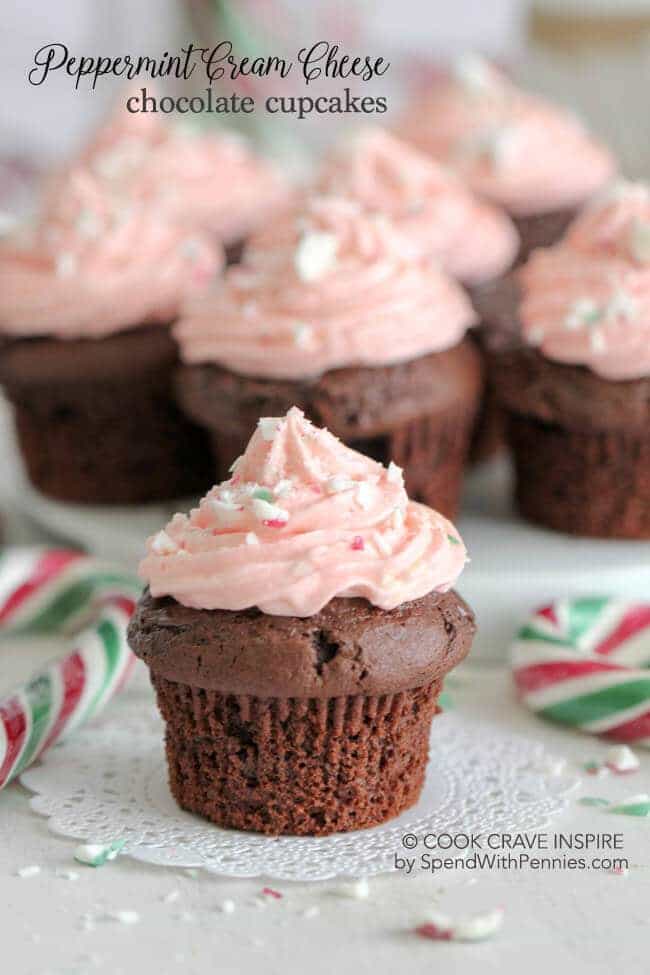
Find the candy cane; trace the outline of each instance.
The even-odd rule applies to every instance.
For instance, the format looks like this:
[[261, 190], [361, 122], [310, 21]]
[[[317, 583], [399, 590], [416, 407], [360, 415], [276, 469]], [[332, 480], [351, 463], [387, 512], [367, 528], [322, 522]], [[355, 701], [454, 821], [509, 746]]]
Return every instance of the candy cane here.
[[85, 626], [72, 638], [65, 655], [51, 663], [27, 682], [0, 699], [0, 788], [18, 775], [56, 741], [69, 734], [84, 721], [97, 714], [126, 681], [135, 661], [126, 641], [126, 628], [140, 590], [136, 577], [77, 552], [28, 548], [7, 549], [0, 553], [0, 633], [58, 633], [84, 622]]
[[521, 628], [511, 649], [513, 676], [522, 700], [530, 709], [544, 717], [616, 740], [650, 747], [650, 604], [603, 597], [587, 597], [572, 600], [562, 599], [540, 609]]

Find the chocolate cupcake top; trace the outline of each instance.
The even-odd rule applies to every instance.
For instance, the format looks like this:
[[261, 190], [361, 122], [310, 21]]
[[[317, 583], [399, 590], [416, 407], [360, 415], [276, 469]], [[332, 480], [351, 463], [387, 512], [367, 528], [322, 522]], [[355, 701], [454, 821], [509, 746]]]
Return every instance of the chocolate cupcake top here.
[[401, 470], [393, 464], [387, 468], [348, 448], [326, 430], [316, 429], [295, 406], [284, 418], [262, 418], [244, 454], [233, 466], [233, 478], [215, 487], [189, 515], [177, 514], [163, 531], [151, 538], [139, 571], [154, 597], [171, 596], [184, 606], [199, 609], [241, 610], [256, 606], [265, 614], [304, 617], [316, 614], [335, 597], [363, 597], [375, 606], [388, 611], [432, 592], [447, 592], [457, 579], [466, 561], [466, 550], [455, 528], [440, 514], [407, 498]]
[[477, 198], [455, 174], [381, 128], [367, 128], [341, 147], [326, 161], [315, 183], [320, 192], [353, 197], [369, 212], [382, 212], [389, 216], [400, 231], [427, 256], [435, 258], [450, 275], [470, 284], [476, 284], [504, 273], [514, 261], [519, 245], [516, 229], [504, 212]]
[[220, 246], [202, 234], [163, 218], [155, 206], [119, 196], [81, 167], [68, 173], [33, 224], [22, 228], [0, 243], [0, 334], [20, 337], [50, 335], [61, 339], [96, 338], [144, 324], [167, 323], [175, 317], [185, 296], [204, 287], [224, 262]]
[[290, 189], [278, 169], [268, 161], [256, 155], [242, 137], [224, 129], [207, 133], [185, 127], [173, 126], [161, 120], [160, 114], [128, 111], [125, 107], [130, 98], [127, 91], [120, 105], [81, 154], [80, 163], [97, 177], [108, 182], [121, 193], [128, 192], [136, 198], [148, 201], [167, 214], [169, 218], [186, 226], [213, 234], [226, 245], [241, 240], [288, 200]]
[[450, 77], [436, 83], [426, 97], [415, 102], [402, 121], [398, 132], [407, 140], [455, 169], [477, 193], [501, 205], [517, 217], [545, 213], [579, 205], [603, 187], [614, 176], [615, 164], [608, 150], [591, 137], [579, 121], [567, 111], [519, 89], [491, 64], [474, 55], [467, 55], [458, 61]]
[[619, 184], [587, 208], [571, 225], [563, 240], [551, 248], [536, 250], [518, 274], [521, 291], [519, 313], [523, 338], [548, 359], [572, 365], [581, 365], [607, 380], [630, 380], [650, 376], [650, 190], [645, 184]]
[[175, 330], [184, 363], [216, 363], [238, 373], [265, 378], [301, 379], [332, 369], [354, 365], [379, 366], [408, 360], [457, 345], [476, 316], [462, 289], [414, 248], [384, 215], [366, 215], [358, 203], [341, 197], [318, 197], [307, 202], [305, 209], [248, 249], [242, 265], [229, 269], [208, 295], [189, 303]]

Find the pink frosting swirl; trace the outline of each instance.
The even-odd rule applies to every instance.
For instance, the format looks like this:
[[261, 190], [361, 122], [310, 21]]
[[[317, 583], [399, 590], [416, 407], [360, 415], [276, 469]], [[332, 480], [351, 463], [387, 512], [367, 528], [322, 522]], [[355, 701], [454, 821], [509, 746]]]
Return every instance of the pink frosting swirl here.
[[573, 223], [562, 241], [552, 248], [536, 251], [519, 273], [522, 290], [520, 316], [524, 337], [550, 359], [573, 364], [581, 364], [607, 379], [616, 380], [634, 379], [650, 375], [650, 189], [642, 184], [621, 184], [589, 206]]
[[348, 199], [324, 197], [315, 199], [248, 250], [244, 264], [230, 269], [211, 293], [190, 304], [174, 329], [185, 363], [215, 362], [239, 373], [270, 378], [303, 378], [334, 368], [355, 365], [377, 366], [411, 359], [456, 345], [476, 317], [461, 288], [434, 266], [419, 257], [385, 217], [364, 215], [359, 205]]
[[427, 256], [437, 259], [449, 274], [469, 284], [476, 284], [501, 275], [511, 266], [518, 251], [519, 241], [514, 225], [502, 211], [478, 199], [452, 172], [380, 128], [368, 128], [331, 157], [316, 180], [320, 192], [353, 197], [369, 212], [382, 212], [389, 216], [398, 229]]
[[518, 217], [579, 205], [603, 187], [614, 176], [615, 164], [609, 151], [593, 139], [569, 112], [518, 89], [494, 67], [476, 56], [465, 56], [447, 80], [438, 82], [430, 92], [407, 112], [398, 130], [403, 137], [455, 169], [477, 193], [501, 205]]
[[0, 332], [16, 336], [53, 335], [62, 338], [99, 337], [147, 323], [166, 323], [175, 318], [184, 298], [192, 292], [204, 288], [224, 262], [220, 247], [201, 234], [162, 219], [154, 207], [130, 202], [107, 192], [107, 188], [83, 170], [72, 171], [33, 226], [6, 240], [0, 247]]
[[254, 154], [239, 135], [226, 131], [206, 133], [166, 125], [153, 113], [130, 113], [121, 105], [82, 155], [82, 162], [101, 178], [108, 180], [135, 198], [150, 201], [164, 209], [171, 218], [213, 233], [226, 244], [242, 239], [287, 202], [289, 192], [288, 186], [275, 166]]
[[316, 613], [334, 597], [364, 597], [385, 611], [434, 591], [446, 591], [454, 584], [466, 561], [466, 550], [454, 527], [440, 514], [407, 498], [400, 469], [392, 464], [388, 469], [348, 448], [326, 430], [314, 428], [294, 406], [284, 418], [262, 418], [244, 454], [235, 464], [233, 478], [215, 487], [189, 515], [176, 514], [164, 530], [150, 539], [139, 571], [155, 597], [168, 595], [189, 608], [239, 610], [255, 606], [267, 614], [305, 617]]

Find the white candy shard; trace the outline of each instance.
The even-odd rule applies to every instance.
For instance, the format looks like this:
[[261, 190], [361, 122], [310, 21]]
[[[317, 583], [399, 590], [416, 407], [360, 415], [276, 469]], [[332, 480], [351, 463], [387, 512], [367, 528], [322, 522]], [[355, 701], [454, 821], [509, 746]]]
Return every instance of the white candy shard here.
[[296, 249], [294, 257], [294, 266], [299, 279], [306, 283], [315, 282], [332, 270], [335, 265], [338, 246], [338, 239], [334, 234], [319, 232], [307, 232], [301, 238]]
[[403, 484], [403, 470], [392, 461], [389, 464], [387, 472], [387, 479], [390, 483], [402, 486]]
[[640, 766], [639, 758], [635, 754], [628, 746], [624, 745], [611, 747], [606, 753], [605, 758], [606, 765], [614, 771], [619, 773], [636, 771]]
[[107, 919], [116, 921], [125, 925], [133, 925], [139, 923], [140, 919], [140, 915], [135, 910], [117, 910], [115, 911], [111, 911], [106, 914]]
[[266, 417], [258, 419], [258, 426], [265, 442], [271, 442], [273, 441], [282, 422], [282, 418]]
[[354, 486], [354, 482], [343, 475], [335, 475], [327, 479], [326, 486], [326, 490], [328, 494], [337, 494], [350, 489]]
[[253, 513], [259, 521], [274, 521], [286, 523], [289, 519], [289, 515], [288, 511], [261, 498], [253, 498], [251, 502]]
[[359, 482], [357, 487], [356, 496], [357, 503], [364, 510], [369, 510], [372, 503], [372, 492], [370, 486], [367, 482]]
[[309, 345], [313, 334], [313, 328], [311, 325], [304, 323], [297, 323], [293, 328], [293, 339], [295, 344], [299, 347], [305, 347]]
[[40, 866], [36, 865], [28, 865], [17, 870], [17, 876], [23, 879], [28, 879], [40, 874], [41, 870]]
[[231, 899], [224, 899], [219, 906], [220, 911], [225, 914], [230, 914], [234, 913], [236, 907], [235, 902]]
[[245, 537], [245, 541], [246, 545], [260, 545], [259, 539], [254, 532], [248, 532]]
[[417, 931], [420, 935], [436, 940], [448, 940], [470, 942], [484, 940], [494, 935], [502, 926], [504, 914], [502, 907], [493, 910], [454, 920], [447, 915], [439, 912], [431, 912], [428, 916], [426, 921]]
[[165, 555], [174, 554], [178, 549], [176, 542], [169, 536], [165, 530], [161, 530], [155, 536], [151, 544], [151, 550], [158, 555]]
[[370, 892], [369, 881], [365, 878], [360, 878], [350, 883], [344, 884], [337, 887], [333, 891], [337, 896], [347, 898], [359, 900], [368, 899]]
[[221, 523], [226, 525], [231, 524], [238, 520], [240, 515], [241, 507], [233, 502], [216, 498], [218, 499], [210, 499], [209, 504], [212, 509]]

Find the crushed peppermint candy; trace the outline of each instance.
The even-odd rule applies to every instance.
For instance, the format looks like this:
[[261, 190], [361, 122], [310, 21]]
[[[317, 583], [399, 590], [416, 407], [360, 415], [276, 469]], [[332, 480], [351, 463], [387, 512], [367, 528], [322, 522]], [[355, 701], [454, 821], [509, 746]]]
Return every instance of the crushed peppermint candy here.
[[28, 865], [17, 870], [16, 873], [17, 876], [23, 879], [29, 879], [41, 873], [41, 867], [37, 865]]
[[78, 862], [93, 867], [98, 867], [103, 865], [107, 862], [114, 860], [123, 848], [126, 841], [122, 839], [106, 844], [82, 844], [76, 847], [74, 854], [74, 859]]
[[363, 510], [369, 510], [372, 503], [372, 492], [370, 486], [367, 482], [362, 481], [358, 483], [356, 490], [356, 501]]
[[601, 307], [588, 297], [576, 300], [564, 320], [564, 324], [566, 329], [571, 331], [579, 329], [599, 322], [603, 315], [603, 311]]
[[220, 911], [225, 914], [233, 914], [236, 908], [235, 902], [231, 899], [225, 899], [220, 903], [219, 908]]
[[403, 469], [402, 469], [392, 461], [389, 464], [387, 471], [387, 479], [389, 483], [395, 484], [401, 486], [403, 483]]
[[329, 477], [326, 483], [326, 490], [328, 494], [337, 494], [352, 489], [355, 483], [354, 481], [342, 475], [336, 475]]
[[621, 745], [610, 748], [605, 755], [605, 764], [609, 769], [617, 774], [628, 774], [636, 771], [640, 768], [640, 763], [639, 759], [633, 751], [626, 745]]
[[252, 497], [257, 498], [268, 502], [273, 503], [275, 499], [273, 493], [270, 489], [262, 487], [257, 487], [253, 490]]
[[176, 542], [171, 538], [165, 530], [160, 530], [155, 536], [151, 544], [151, 550], [158, 555], [165, 555], [174, 554], [178, 549]]
[[435, 913], [431, 915], [429, 920], [415, 929], [415, 933], [422, 937], [432, 940], [438, 940], [468, 942], [485, 940], [495, 935], [502, 926], [504, 915], [503, 908], [499, 907], [492, 910], [459, 919], [455, 921], [443, 913]]
[[284, 497], [288, 495], [291, 491], [293, 487], [293, 482], [288, 478], [284, 478], [278, 482], [275, 486], [273, 490], [276, 497]]
[[364, 540], [362, 536], [358, 535], [354, 537], [350, 547], [354, 551], [363, 551], [365, 547]]
[[338, 897], [360, 900], [368, 899], [370, 892], [370, 887], [367, 878], [360, 878], [355, 881], [337, 886], [332, 892]]
[[260, 543], [259, 539], [254, 532], [248, 532], [245, 536], [245, 545], [259, 545]]
[[334, 234], [319, 232], [305, 232], [299, 241], [294, 256], [294, 266], [299, 279], [306, 283], [312, 283], [318, 280], [332, 270], [335, 265], [338, 248], [338, 239]]
[[276, 435], [282, 422], [282, 418], [266, 417], [258, 419], [258, 426], [261, 432], [263, 440], [266, 442], [272, 442]]
[[304, 347], [309, 345], [313, 334], [313, 328], [311, 325], [304, 323], [298, 323], [293, 327], [292, 334], [294, 343], [299, 347]]
[[609, 811], [616, 814], [625, 815], [635, 817], [646, 817], [650, 816], [650, 794], [642, 793], [627, 798], [615, 804], [609, 806]]
[[268, 887], [264, 887], [261, 892], [263, 895], [271, 897], [275, 899], [282, 899], [284, 894], [272, 888]]
[[253, 497], [251, 505], [254, 516], [265, 525], [269, 527], [280, 527], [285, 525], [289, 519], [289, 513], [288, 511], [261, 498]]

